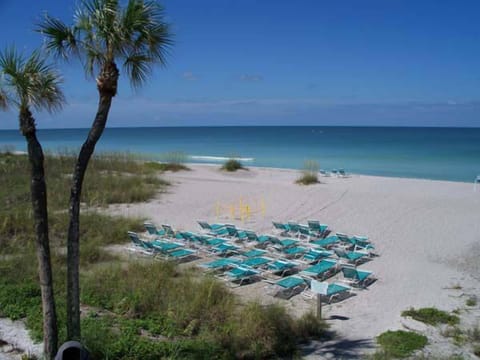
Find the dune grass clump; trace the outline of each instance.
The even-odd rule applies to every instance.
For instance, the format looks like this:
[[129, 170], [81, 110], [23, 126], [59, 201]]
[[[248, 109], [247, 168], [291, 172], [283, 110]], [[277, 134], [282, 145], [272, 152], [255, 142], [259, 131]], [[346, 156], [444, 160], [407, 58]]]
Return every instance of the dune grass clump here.
[[188, 156], [183, 152], [177, 152], [171, 152], [164, 154], [161, 158], [161, 162], [146, 162], [145, 165], [150, 168], [155, 170], [162, 171], [170, 171], [174, 172], [183, 171], [187, 171], [192, 170], [184, 164], [187, 162]]
[[319, 183], [318, 176], [319, 167], [319, 163], [317, 161], [313, 160], [309, 160], [305, 161], [304, 166], [301, 172], [301, 175], [296, 181], [297, 184], [305, 185], [309, 185]]
[[[171, 356], [199, 358], [266, 358], [292, 355], [296, 350], [298, 337], [308, 338], [320, 336], [321, 329], [325, 329], [325, 325], [317, 320], [308, 319], [308, 314], [300, 321], [289, 316], [284, 308], [277, 305], [263, 306], [257, 303], [250, 303], [241, 308], [237, 307], [234, 296], [220, 283], [213, 278], [200, 277], [193, 271], [181, 270], [172, 263], [164, 262], [134, 263], [127, 266], [118, 264], [101, 267], [82, 276], [82, 302], [96, 308], [104, 308], [113, 314], [111, 318], [102, 320], [104, 327], [100, 336], [98, 328], [87, 330], [86, 345], [102, 358], [109, 356], [113, 358], [152, 359], [162, 356]], [[126, 348], [123, 340], [127, 341], [138, 351], [133, 353]], [[120, 336], [113, 336], [119, 326], [122, 330]], [[90, 323], [87, 328], [101, 326]], [[155, 338], [163, 338], [161, 343]]]
[[411, 317], [415, 320], [434, 326], [440, 324], [447, 324], [452, 326], [457, 325], [460, 321], [459, 317], [455, 315], [452, 315], [444, 311], [435, 308], [429, 307], [431, 308], [422, 308], [417, 310], [413, 308], [404, 311], [400, 314], [405, 317]]
[[240, 161], [235, 158], [230, 158], [222, 165], [221, 170], [227, 171], [230, 172], [234, 172], [238, 170], [246, 170], [246, 169], [242, 164]]
[[384, 358], [404, 358], [410, 356], [416, 351], [422, 349], [429, 342], [426, 336], [418, 334], [414, 332], [399, 330], [397, 331], [388, 331], [381, 334], [377, 337], [377, 342], [381, 347], [383, 351], [382, 356]]
[[476, 306], [478, 301], [476, 297], [474, 296], [469, 297], [466, 301], [466, 304], [467, 306], [472, 307]]

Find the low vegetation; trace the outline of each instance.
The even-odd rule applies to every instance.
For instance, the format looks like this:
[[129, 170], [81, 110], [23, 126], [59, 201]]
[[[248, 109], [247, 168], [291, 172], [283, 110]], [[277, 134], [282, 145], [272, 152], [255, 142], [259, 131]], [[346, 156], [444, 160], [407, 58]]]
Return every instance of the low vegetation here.
[[[177, 358], [212, 359], [247, 358], [273, 358], [294, 356], [297, 350], [298, 341], [322, 337], [327, 326], [310, 313], [299, 319], [294, 319], [280, 306], [263, 306], [254, 302], [239, 306], [233, 294], [213, 278], [199, 276], [193, 269], [181, 269], [172, 263], [156, 261], [124, 261], [108, 250], [107, 245], [126, 242], [126, 230], [141, 231], [142, 220], [108, 216], [91, 209], [123, 201], [142, 201], [165, 187], [166, 183], [157, 178], [156, 170], [146, 163], [130, 157], [109, 155], [92, 159], [86, 181], [92, 181], [83, 199], [86, 207], [81, 216], [82, 230], [81, 242], [82, 338], [95, 359], [144, 359]], [[32, 234], [26, 157], [2, 154], [0, 158], [0, 182], [5, 185], [0, 188], [0, 290], [0, 315], [16, 319], [24, 318], [32, 336], [39, 341], [42, 337], [41, 302], [37, 276]], [[68, 183], [65, 179], [73, 164], [66, 154], [47, 157], [47, 186], [52, 199], [49, 203], [50, 213], [54, 286], [57, 303], [60, 342], [65, 340], [65, 277], [65, 246], [67, 226]], [[141, 196], [135, 195], [135, 185], [150, 189]], [[123, 186], [124, 194], [117, 194], [113, 186]], [[95, 183], [101, 176], [106, 178]]]
[[187, 161], [188, 157], [185, 153], [181, 152], [170, 152], [161, 156], [161, 162], [146, 162], [146, 166], [152, 169], [162, 171], [170, 171], [174, 172], [183, 171], [187, 171], [192, 170], [185, 165]]
[[430, 325], [446, 324], [451, 325], [457, 325], [460, 321], [459, 317], [455, 315], [452, 315], [444, 311], [434, 308], [422, 308], [417, 310], [413, 308], [403, 311], [401, 315], [405, 317], [411, 317], [416, 320]]
[[305, 185], [309, 185], [319, 183], [318, 177], [319, 165], [317, 161], [311, 160], [309, 160], [304, 163], [304, 166], [301, 172], [301, 175], [296, 181], [297, 184]]
[[242, 164], [240, 161], [235, 158], [230, 158], [222, 165], [221, 170], [232, 172], [239, 170], [246, 170], [246, 169]]
[[466, 300], [466, 305], [470, 307], [473, 307], [477, 305], [477, 301], [478, 302], [476, 297], [474, 296], [470, 297]]
[[411, 355], [416, 351], [422, 349], [429, 342], [426, 336], [418, 334], [414, 332], [400, 330], [396, 331], [388, 331], [383, 333], [377, 337], [377, 342], [383, 350], [375, 355], [375, 359], [405, 358]]

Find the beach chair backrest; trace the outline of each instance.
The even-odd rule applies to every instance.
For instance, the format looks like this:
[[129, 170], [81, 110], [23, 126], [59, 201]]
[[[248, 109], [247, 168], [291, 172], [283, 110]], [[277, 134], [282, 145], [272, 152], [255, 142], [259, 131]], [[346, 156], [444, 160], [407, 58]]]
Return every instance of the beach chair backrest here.
[[307, 223], [310, 230], [319, 232], [321, 230], [320, 227], [320, 222], [315, 220], [308, 220]]
[[128, 235], [132, 242], [137, 245], [143, 245], [143, 242], [139, 239], [138, 235], [134, 232], [128, 231]]
[[346, 266], [342, 266], [342, 272], [345, 278], [350, 279], [356, 279], [358, 278], [358, 274], [356, 269], [354, 267]]
[[145, 228], [150, 235], [155, 235], [157, 234], [157, 230], [155, 226], [155, 225], [151, 224], [153, 223], [146, 222], [145, 221], [144, 226]]
[[162, 224], [162, 228], [165, 230], [166, 234], [170, 236], [174, 236], [175, 234], [174, 230], [173, 229], [170, 225], [166, 224]]
[[211, 227], [208, 223], [204, 221], [197, 221], [201, 228], [205, 230], [211, 230]]
[[245, 229], [246, 236], [247, 234], [247, 239], [250, 241], [257, 241], [258, 239], [258, 237], [256, 233], [252, 231], [246, 230]]

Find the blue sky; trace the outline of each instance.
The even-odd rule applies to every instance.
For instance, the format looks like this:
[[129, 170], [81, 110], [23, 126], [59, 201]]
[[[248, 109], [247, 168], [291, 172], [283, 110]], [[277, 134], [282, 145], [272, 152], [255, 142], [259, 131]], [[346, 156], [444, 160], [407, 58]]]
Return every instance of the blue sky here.
[[[310, 0], [289, 1], [285, 0], [165, 0], [166, 18], [175, 34], [175, 43], [166, 68], [157, 67], [148, 84], [134, 93], [125, 80], [121, 81], [118, 95], [114, 100], [108, 126], [279, 125], [480, 126], [480, 1], [430, 0], [340, 0], [336, 1]], [[75, 0], [0, 0], [0, 48], [13, 44], [27, 52], [41, 45], [41, 36], [32, 30], [44, 11], [71, 23]], [[53, 115], [41, 113], [36, 115], [38, 127], [89, 127], [96, 111], [97, 95], [94, 80], [86, 78], [77, 61], [67, 64], [58, 64], [65, 79], [64, 88], [68, 103], [61, 113]], [[17, 121], [15, 112], [0, 113], [0, 129], [17, 128]]]

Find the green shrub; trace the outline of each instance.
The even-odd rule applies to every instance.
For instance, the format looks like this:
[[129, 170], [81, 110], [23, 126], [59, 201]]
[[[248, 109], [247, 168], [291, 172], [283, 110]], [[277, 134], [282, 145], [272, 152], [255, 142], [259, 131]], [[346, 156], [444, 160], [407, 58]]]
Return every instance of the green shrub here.
[[382, 348], [387, 358], [390, 357], [403, 358], [412, 355], [414, 351], [421, 349], [428, 343], [427, 337], [413, 332], [399, 330], [397, 331], [388, 331], [383, 333], [377, 337], [377, 342]]
[[477, 298], [473, 296], [471, 297], [469, 297], [466, 301], [466, 305], [470, 307], [472, 307], [477, 305]]
[[413, 308], [403, 311], [401, 315], [405, 317], [408, 316], [418, 321], [420, 321], [430, 325], [445, 324], [452, 325], [457, 325], [460, 320], [458, 316], [449, 314], [447, 312], [433, 308], [422, 308], [417, 310]]
[[236, 171], [241, 169], [246, 170], [246, 169], [239, 160], [235, 159], [236, 158], [232, 158], [228, 160], [222, 165], [221, 169], [225, 171], [232, 172]]
[[301, 175], [296, 181], [297, 184], [308, 185], [312, 184], [319, 183], [318, 176], [319, 166], [318, 162], [317, 162], [313, 160], [307, 160], [304, 164], [303, 170], [301, 171]]

